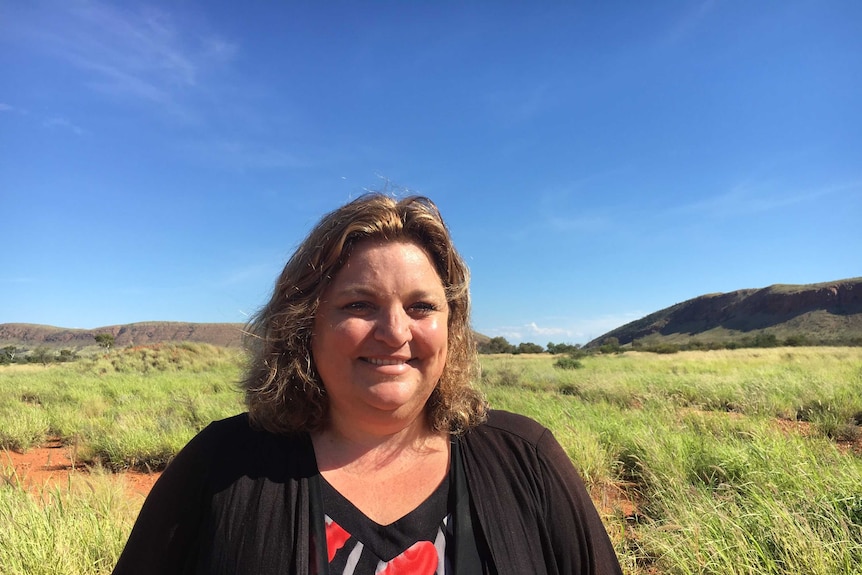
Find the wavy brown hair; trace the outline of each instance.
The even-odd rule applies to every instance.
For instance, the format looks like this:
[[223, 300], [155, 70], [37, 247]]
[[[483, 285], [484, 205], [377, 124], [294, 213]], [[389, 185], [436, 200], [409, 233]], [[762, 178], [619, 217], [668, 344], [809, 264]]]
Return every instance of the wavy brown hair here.
[[426, 405], [426, 415], [432, 430], [460, 433], [484, 420], [487, 408], [484, 398], [471, 384], [478, 372], [475, 338], [470, 323], [469, 270], [455, 248], [448, 230], [435, 204], [427, 197], [413, 196], [397, 200], [382, 193], [364, 195], [325, 215], [293, 254], [277, 280], [271, 299], [248, 323], [246, 341], [251, 353], [249, 363], [242, 385], [251, 421], [255, 426], [280, 434], [322, 429], [328, 422], [328, 397], [316, 371], [311, 353], [311, 339], [314, 321], [322, 294], [349, 257], [354, 246], [364, 240], [413, 242], [428, 253], [444, 286], [449, 308], [447, 361], [440, 379]]

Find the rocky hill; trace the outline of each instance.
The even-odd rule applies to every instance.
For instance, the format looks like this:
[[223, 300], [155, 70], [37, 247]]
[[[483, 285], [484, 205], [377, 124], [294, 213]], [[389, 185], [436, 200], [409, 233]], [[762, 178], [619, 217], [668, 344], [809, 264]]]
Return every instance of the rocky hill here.
[[[93, 329], [75, 329], [33, 324], [13, 323], [0, 324], [0, 348], [11, 345], [20, 348], [30, 350], [40, 347], [78, 349], [96, 345], [95, 336], [99, 334], [110, 334], [114, 336], [115, 346], [124, 347], [131, 345], [148, 345], [164, 342], [197, 342], [226, 347], [238, 347], [242, 345], [242, 335], [245, 325], [240, 323], [199, 323], [177, 322], [142, 322], [133, 324], [107, 326]], [[477, 342], [489, 341], [489, 337], [476, 332]]]
[[[782, 340], [792, 336], [799, 337], [810, 343], [862, 342], [862, 277], [808, 285], [775, 285], [760, 289], [744, 289], [728, 293], [708, 294], [669, 307], [613, 330], [588, 343], [587, 347], [596, 347], [608, 338], [615, 337], [622, 346], [638, 342], [644, 344], [670, 343], [683, 344], [695, 339], [701, 342], [724, 343], [762, 334], [771, 334]], [[239, 323], [143, 322], [90, 329], [72, 329], [41, 325], [12, 323], [0, 324], [0, 347], [11, 345], [27, 349], [41, 347], [78, 349], [95, 345], [95, 335], [107, 333], [113, 335], [117, 346], [146, 345], [168, 341], [190, 341], [229, 347], [241, 346], [243, 325]], [[488, 337], [476, 334], [480, 340]]]
[[100, 334], [113, 334], [116, 346], [146, 345], [168, 341], [183, 341], [207, 343], [219, 346], [234, 347], [241, 345], [243, 324], [236, 323], [142, 322], [123, 325], [106, 326], [94, 329], [72, 329], [41, 325], [16, 323], [0, 324], [0, 347], [12, 345], [29, 349], [40, 347], [79, 349], [85, 347], [95, 345], [95, 335]]
[[669, 307], [613, 330], [588, 343], [586, 347], [597, 346], [610, 337], [615, 337], [622, 346], [636, 342], [653, 344], [662, 342], [685, 343], [692, 339], [707, 342], [726, 342], [762, 334], [772, 334], [779, 338], [797, 336], [813, 343], [846, 342], [862, 340], [862, 277], [807, 285], [775, 285], [760, 289], [744, 289], [732, 292], [704, 295]]

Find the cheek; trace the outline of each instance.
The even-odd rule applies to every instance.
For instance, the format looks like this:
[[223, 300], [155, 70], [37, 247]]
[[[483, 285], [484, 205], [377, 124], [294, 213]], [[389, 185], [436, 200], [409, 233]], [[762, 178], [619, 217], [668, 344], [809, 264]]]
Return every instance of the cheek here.
[[312, 349], [320, 353], [328, 353], [349, 352], [351, 348], [356, 347], [368, 337], [370, 331], [368, 323], [354, 319], [350, 319], [338, 322], [329, 322], [323, 321], [315, 327], [315, 332], [312, 338]]
[[440, 322], [436, 322], [432, 325], [430, 325], [422, 333], [422, 339], [430, 351], [433, 351], [444, 359], [446, 355], [448, 344], [448, 332], [445, 320]]

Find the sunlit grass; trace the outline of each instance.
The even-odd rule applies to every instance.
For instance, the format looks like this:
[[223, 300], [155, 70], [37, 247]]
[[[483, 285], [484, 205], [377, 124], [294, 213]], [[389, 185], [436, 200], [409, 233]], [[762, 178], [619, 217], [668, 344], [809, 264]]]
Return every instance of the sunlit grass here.
[[[862, 571], [862, 458], [836, 446], [835, 426], [855, 429], [862, 406], [862, 350], [851, 348], [782, 349], [693, 352], [671, 355], [632, 354], [584, 357], [578, 370], [553, 370], [551, 359], [532, 358], [522, 363], [510, 355], [484, 358], [483, 385], [493, 406], [531, 415], [552, 429], [595, 494], [619, 489], [636, 507], [636, 513], [627, 517], [612, 510], [603, 517], [627, 572], [742, 574], [781, 573], [852, 574]], [[783, 418], [812, 424], [809, 436], [783, 431], [777, 423]]]
[[93, 575], [110, 573], [121, 551], [142, 502], [141, 498], [130, 497], [121, 484], [105, 476], [93, 475], [86, 478], [71, 479], [63, 486], [45, 487], [36, 492], [26, 490], [17, 483], [14, 473], [7, 470], [5, 482], [0, 487], [0, 570], [3, 575]]
[[235, 384], [239, 377], [241, 356], [238, 351], [197, 344], [183, 344], [115, 351], [91, 360], [24, 370], [0, 370], [3, 381], [0, 391], [0, 448], [22, 451], [53, 438], [77, 447], [79, 458], [87, 462], [97, 462], [113, 469], [127, 468], [158, 469], [164, 466], [170, 457], [198, 431], [211, 421], [243, 411], [242, 398]]
[[[845, 446], [858, 435], [862, 406], [862, 348], [780, 348], [687, 352], [669, 355], [634, 353], [583, 357], [579, 369], [555, 369], [552, 356], [482, 356], [483, 374], [479, 383], [494, 407], [524, 413], [549, 426], [580, 471], [601, 512], [627, 574], [862, 574], [862, 457]], [[108, 469], [161, 468], [186, 441], [210, 421], [242, 411], [241, 395], [236, 388], [242, 357], [239, 353], [206, 346], [168, 346], [118, 351], [75, 364], [0, 368], [0, 446], [23, 451], [54, 436], [75, 447], [78, 458]], [[31, 495], [9, 473], [0, 491], [0, 526], [0, 571], [4, 573], [108, 573], [128, 533], [140, 503], [97, 474], [85, 483]]]

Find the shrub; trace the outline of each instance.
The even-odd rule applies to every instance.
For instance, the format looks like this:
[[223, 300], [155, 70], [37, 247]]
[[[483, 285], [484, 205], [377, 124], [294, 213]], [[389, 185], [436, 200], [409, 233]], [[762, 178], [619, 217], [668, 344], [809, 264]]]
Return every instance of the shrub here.
[[522, 379], [522, 374], [520, 371], [512, 369], [505, 368], [500, 370], [497, 381], [499, 385], [507, 387], [521, 386], [523, 382]]
[[767, 347], [777, 347], [779, 343], [775, 334], [767, 333], [759, 333], [754, 337], [751, 345], [754, 347], [766, 348]]
[[521, 354], [542, 353], [546, 350], [539, 345], [531, 342], [521, 342], [517, 347], [514, 353]]
[[57, 358], [57, 362], [66, 362], [75, 361], [78, 357], [77, 352], [69, 349], [61, 349]]
[[574, 357], [570, 356], [566, 356], [558, 359], [553, 363], [555, 368], [570, 370], [575, 369], [579, 369], [584, 367], [582, 362], [578, 359]]
[[581, 346], [578, 344], [568, 344], [564, 343], [556, 344], [552, 342], [549, 342], [546, 347], [547, 352], [551, 354], [562, 354], [564, 353], [571, 354], [580, 350]]
[[10, 345], [3, 347], [0, 351], [0, 364], [10, 364], [15, 362], [16, 358], [20, 361], [21, 351], [23, 350], [20, 350], [14, 346]]
[[664, 343], [659, 343], [649, 346], [641, 347], [642, 352], [643, 351], [660, 354], [669, 354], [678, 353], [680, 350], [680, 346], [670, 343], [662, 342]]
[[491, 338], [488, 342], [482, 343], [478, 345], [478, 349], [479, 353], [486, 354], [511, 353], [515, 353], [516, 347], [508, 342], [503, 336]]
[[98, 344], [100, 346], [106, 349], [109, 349], [114, 346], [115, 340], [114, 336], [109, 333], [102, 333], [94, 336], [95, 340]]
[[560, 386], [559, 393], [563, 395], [577, 397], [582, 397], [582, 391], [580, 387], [574, 384], [569, 383]]
[[621, 347], [618, 338], [614, 337], [608, 337], [603, 340], [602, 344], [599, 348], [599, 351], [604, 354], [621, 353]]
[[795, 347], [808, 345], [807, 338], [803, 335], [794, 335], [787, 337], [784, 341], [784, 346], [793, 346]]

